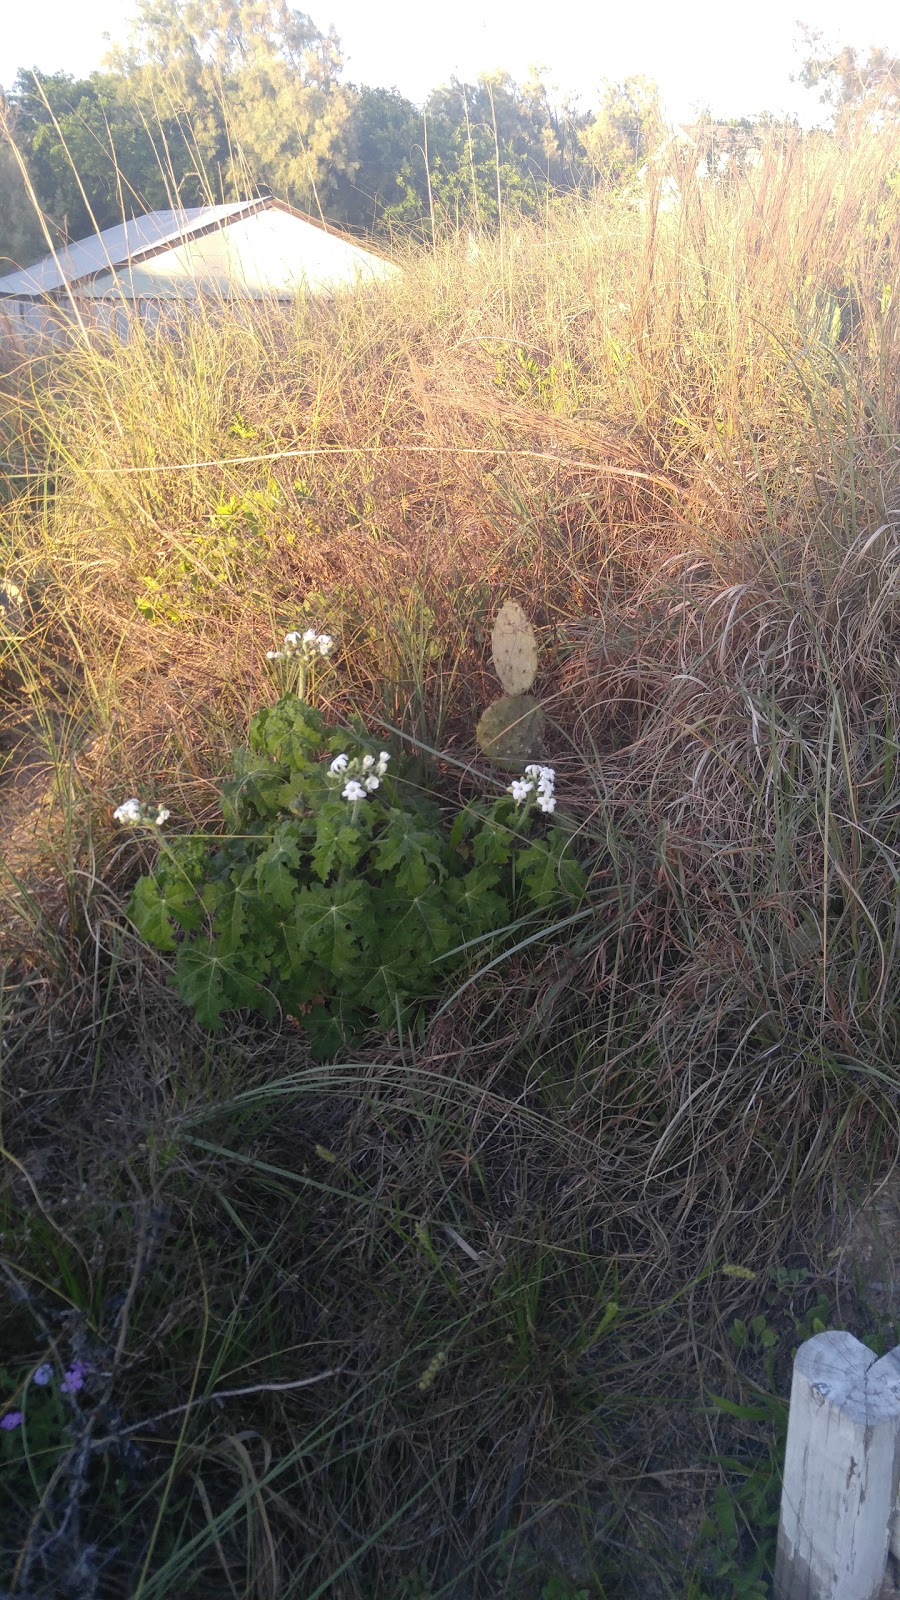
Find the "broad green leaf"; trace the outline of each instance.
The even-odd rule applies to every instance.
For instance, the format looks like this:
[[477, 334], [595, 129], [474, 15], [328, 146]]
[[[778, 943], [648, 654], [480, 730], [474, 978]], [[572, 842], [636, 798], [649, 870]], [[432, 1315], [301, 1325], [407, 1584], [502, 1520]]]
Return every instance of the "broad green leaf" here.
[[165, 896], [153, 876], [144, 876], [138, 880], [132, 893], [128, 908], [128, 914], [138, 930], [145, 939], [161, 951], [170, 951], [176, 948], [172, 921]]
[[157, 946], [161, 949], [171, 949], [175, 946], [170, 926], [168, 936], [163, 931], [163, 923], [174, 921], [185, 932], [195, 931], [202, 925], [203, 909], [197, 888], [179, 869], [174, 863], [166, 862], [158, 871], [156, 876], [142, 878], [135, 887], [129, 913], [142, 933], [153, 943], [157, 943], [157, 934], [167, 941]]
[[296, 964], [315, 963], [339, 977], [347, 977], [358, 969], [360, 961], [360, 943], [370, 932], [369, 886], [357, 881], [347, 884], [338, 884], [331, 887], [315, 884], [299, 892], [294, 913], [294, 952]]
[[236, 776], [225, 783], [222, 790], [222, 810], [226, 823], [236, 830], [242, 829], [249, 817], [273, 818], [280, 809], [280, 792], [288, 775], [288, 767], [272, 762], [265, 763], [236, 761]]
[[441, 842], [433, 830], [426, 827], [416, 817], [393, 807], [390, 812], [388, 829], [379, 844], [374, 864], [380, 871], [393, 873], [398, 887], [405, 892], [414, 895], [423, 891], [435, 876], [443, 877], [446, 871], [442, 857]]
[[330, 796], [332, 791], [325, 778], [325, 770], [320, 763], [301, 772], [292, 771], [286, 781], [279, 786], [276, 797], [279, 810], [288, 813], [306, 835], [314, 836], [316, 817], [320, 807]]
[[471, 938], [500, 927], [510, 920], [511, 912], [507, 899], [497, 891], [499, 872], [492, 867], [475, 867], [462, 878], [448, 884], [448, 894], [459, 922], [464, 937]]
[[252, 883], [249, 889], [243, 887], [240, 881], [230, 883], [217, 880], [207, 884], [202, 891], [202, 901], [212, 920], [219, 954], [228, 955], [241, 948], [246, 918], [246, 901], [255, 893]]
[[226, 1007], [222, 970], [222, 959], [216, 955], [210, 941], [204, 938], [181, 948], [175, 976], [178, 989], [183, 999], [195, 1008], [199, 1024], [215, 1032], [221, 1025], [221, 1014]]
[[161, 882], [200, 885], [209, 874], [210, 852], [208, 840], [204, 837], [187, 835], [170, 841], [168, 854], [160, 856], [157, 869], [157, 876]]
[[291, 953], [285, 958], [280, 957], [273, 963], [282, 980], [275, 983], [278, 998], [285, 1011], [294, 1016], [302, 1017], [312, 1002], [320, 1001], [331, 996], [335, 989], [335, 976], [317, 963], [308, 961], [298, 963], [296, 954], [291, 948]]
[[479, 819], [474, 806], [467, 806], [457, 813], [450, 830], [449, 841], [451, 849], [458, 850], [464, 843], [467, 837], [473, 830]]
[[321, 805], [316, 822], [316, 841], [312, 861], [313, 870], [323, 882], [340, 866], [355, 867], [367, 847], [372, 824], [371, 814], [367, 809], [368, 803], [363, 804], [356, 823], [352, 823], [349, 804], [342, 800], [333, 800]]
[[210, 940], [202, 938], [180, 947], [175, 978], [181, 997], [194, 1007], [199, 1023], [214, 1032], [221, 1026], [221, 1013], [227, 1009], [248, 1007], [272, 1016], [274, 1009], [273, 998], [259, 982], [247, 976], [233, 956], [221, 956], [215, 950]]
[[218, 955], [239, 958], [240, 969], [252, 977], [262, 979], [268, 975], [274, 945], [273, 912], [257, 892], [254, 869], [252, 865], [234, 874], [231, 881], [210, 883], [204, 891], [204, 902], [209, 906]]
[[517, 840], [516, 833], [513, 827], [496, 818], [486, 819], [484, 826], [475, 833], [473, 841], [473, 852], [475, 864], [479, 866], [503, 866], [509, 861]]
[[293, 1012], [296, 1006], [308, 1002], [316, 993], [323, 969], [299, 954], [297, 947], [295, 906], [286, 911], [273, 910], [265, 916], [266, 929], [270, 941], [268, 963], [286, 1009]]
[[408, 950], [418, 957], [419, 962], [423, 967], [436, 955], [440, 954], [458, 941], [457, 929], [448, 916], [449, 904], [442, 887], [433, 886], [406, 900], [396, 899], [379, 908], [379, 920], [384, 929], [383, 944], [386, 955], [390, 957], [403, 950]]
[[516, 861], [516, 871], [532, 902], [540, 908], [560, 899], [562, 892], [559, 857], [543, 844], [536, 844], [518, 854]]
[[[340, 1021], [328, 1007], [318, 1004], [302, 1015], [301, 1020], [308, 1036], [314, 1057], [319, 1060], [325, 1060], [336, 1055], [345, 1043], [345, 1034]], [[351, 1037], [357, 1031], [354, 1027], [349, 1029]]]
[[[410, 997], [422, 998], [418, 992], [420, 971], [418, 963], [406, 961], [399, 957], [391, 960], [383, 959], [374, 969], [370, 969], [358, 996], [359, 1002], [375, 1012], [381, 1025], [390, 1028], [397, 1021], [398, 1009], [402, 1020], [408, 1010]], [[428, 989], [423, 979], [421, 986], [423, 992]]]
[[257, 859], [254, 876], [258, 893], [265, 903], [275, 908], [286, 910], [290, 908], [297, 892], [298, 882], [294, 874], [300, 868], [299, 831], [296, 822], [284, 821], [275, 828], [270, 845]]
[[267, 754], [277, 762], [284, 763], [292, 770], [300, 770], [315, 761], [322, 748], [325, 735], [324, 719], [317, 710], [295, 696], [289, 694], [284, 696], [272, 707], [262, 709], [251, 721], [249, 747], [255, 752]]

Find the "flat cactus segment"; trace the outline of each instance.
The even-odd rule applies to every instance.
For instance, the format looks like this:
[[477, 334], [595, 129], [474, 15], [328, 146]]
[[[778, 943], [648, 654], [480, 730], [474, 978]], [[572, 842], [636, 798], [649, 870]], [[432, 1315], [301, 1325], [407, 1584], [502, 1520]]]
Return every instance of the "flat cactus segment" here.
[[503, 696], [486, 708], [477, 726], [476, 737], [480, 748], [490, 759], [502, 765], [519, 766], [537, 754], [544, 721], [544, 713], [537, 701], [529, 695]]
[[534, 630], [523, 608], [515, 601], [506, 601], [498, 613], [492, 632], [492, 653], [494, 665], [501, 682], [508, 695], [516, 696], [526, 694], [532, 686], [537, 672], [538, 650]]

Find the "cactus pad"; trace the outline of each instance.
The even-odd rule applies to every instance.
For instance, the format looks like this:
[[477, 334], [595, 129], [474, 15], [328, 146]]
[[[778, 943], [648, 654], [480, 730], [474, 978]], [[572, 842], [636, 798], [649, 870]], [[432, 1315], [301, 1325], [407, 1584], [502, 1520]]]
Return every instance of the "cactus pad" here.
[[529, 695], [503, 696], [486, 708], [477, 726], [476, 737], [480, 748], [489, 758], [501, 765], [520, 766], [536, 754], [544, 721], [544, 713], [536, 700]]
[[518, 696], [528, 693], [535, 679], [538, 662], [538, 650], [533, 627], [522, 607], [514, 601], [506, 601], [498, 612], [492, 632], [492, 653], [494, 665], [501, 682], [508, 695]]

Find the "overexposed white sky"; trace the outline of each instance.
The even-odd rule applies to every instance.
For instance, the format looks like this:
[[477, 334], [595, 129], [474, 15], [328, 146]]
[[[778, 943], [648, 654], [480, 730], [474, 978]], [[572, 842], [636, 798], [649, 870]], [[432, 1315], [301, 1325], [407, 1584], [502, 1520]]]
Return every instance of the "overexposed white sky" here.
[[[893, 0], [802, 0], [763, 0], [730, 8], [719, 0], [643, 0], [643, 4], [598, 4], [596, 0], [455, 0], [448, 5], [421, 0], [304, 0], [318, 27], [334, 24], [343, 44], [348, 80], [396, 87], [416, 101], [454, 74], [471, 80], [480, 71], [504, 68], [521, 80], [532, 65], [541, 64], [561, 93], [577, 96], [586, 108], [596, 101], [602, 81], [639, 73], [658, 81], [669, 115], [678, 122], [706, 106], [718, 117], [741, 116], [765, 110], [796, 114], [807, 124], [820, 115], [817, 97], [789, 82], [798, 65], [796, 16], [838, 44], [885, 44], [900, 54], [900, 6]], [[107, 47], [103, 34], [120, 41], [128, 34], [129, 0], [4, 0], [0, 37], [0, 84], [10, 85], [20, 66], [83, 75], [98, 65]]]

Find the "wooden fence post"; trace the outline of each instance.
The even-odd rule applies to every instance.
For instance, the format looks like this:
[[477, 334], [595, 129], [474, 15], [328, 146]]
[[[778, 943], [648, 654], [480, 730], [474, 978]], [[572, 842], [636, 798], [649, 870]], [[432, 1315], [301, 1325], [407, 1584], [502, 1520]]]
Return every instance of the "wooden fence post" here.
[[775, 1575], [775, 1600], [878, 1600], [886, 1571], [897, 1500], [900, 1426], [900, 1347], [880, 1359], [848, 1332], [830, 1331], [815, 1336], [800, 1347], [794, 1363]]

